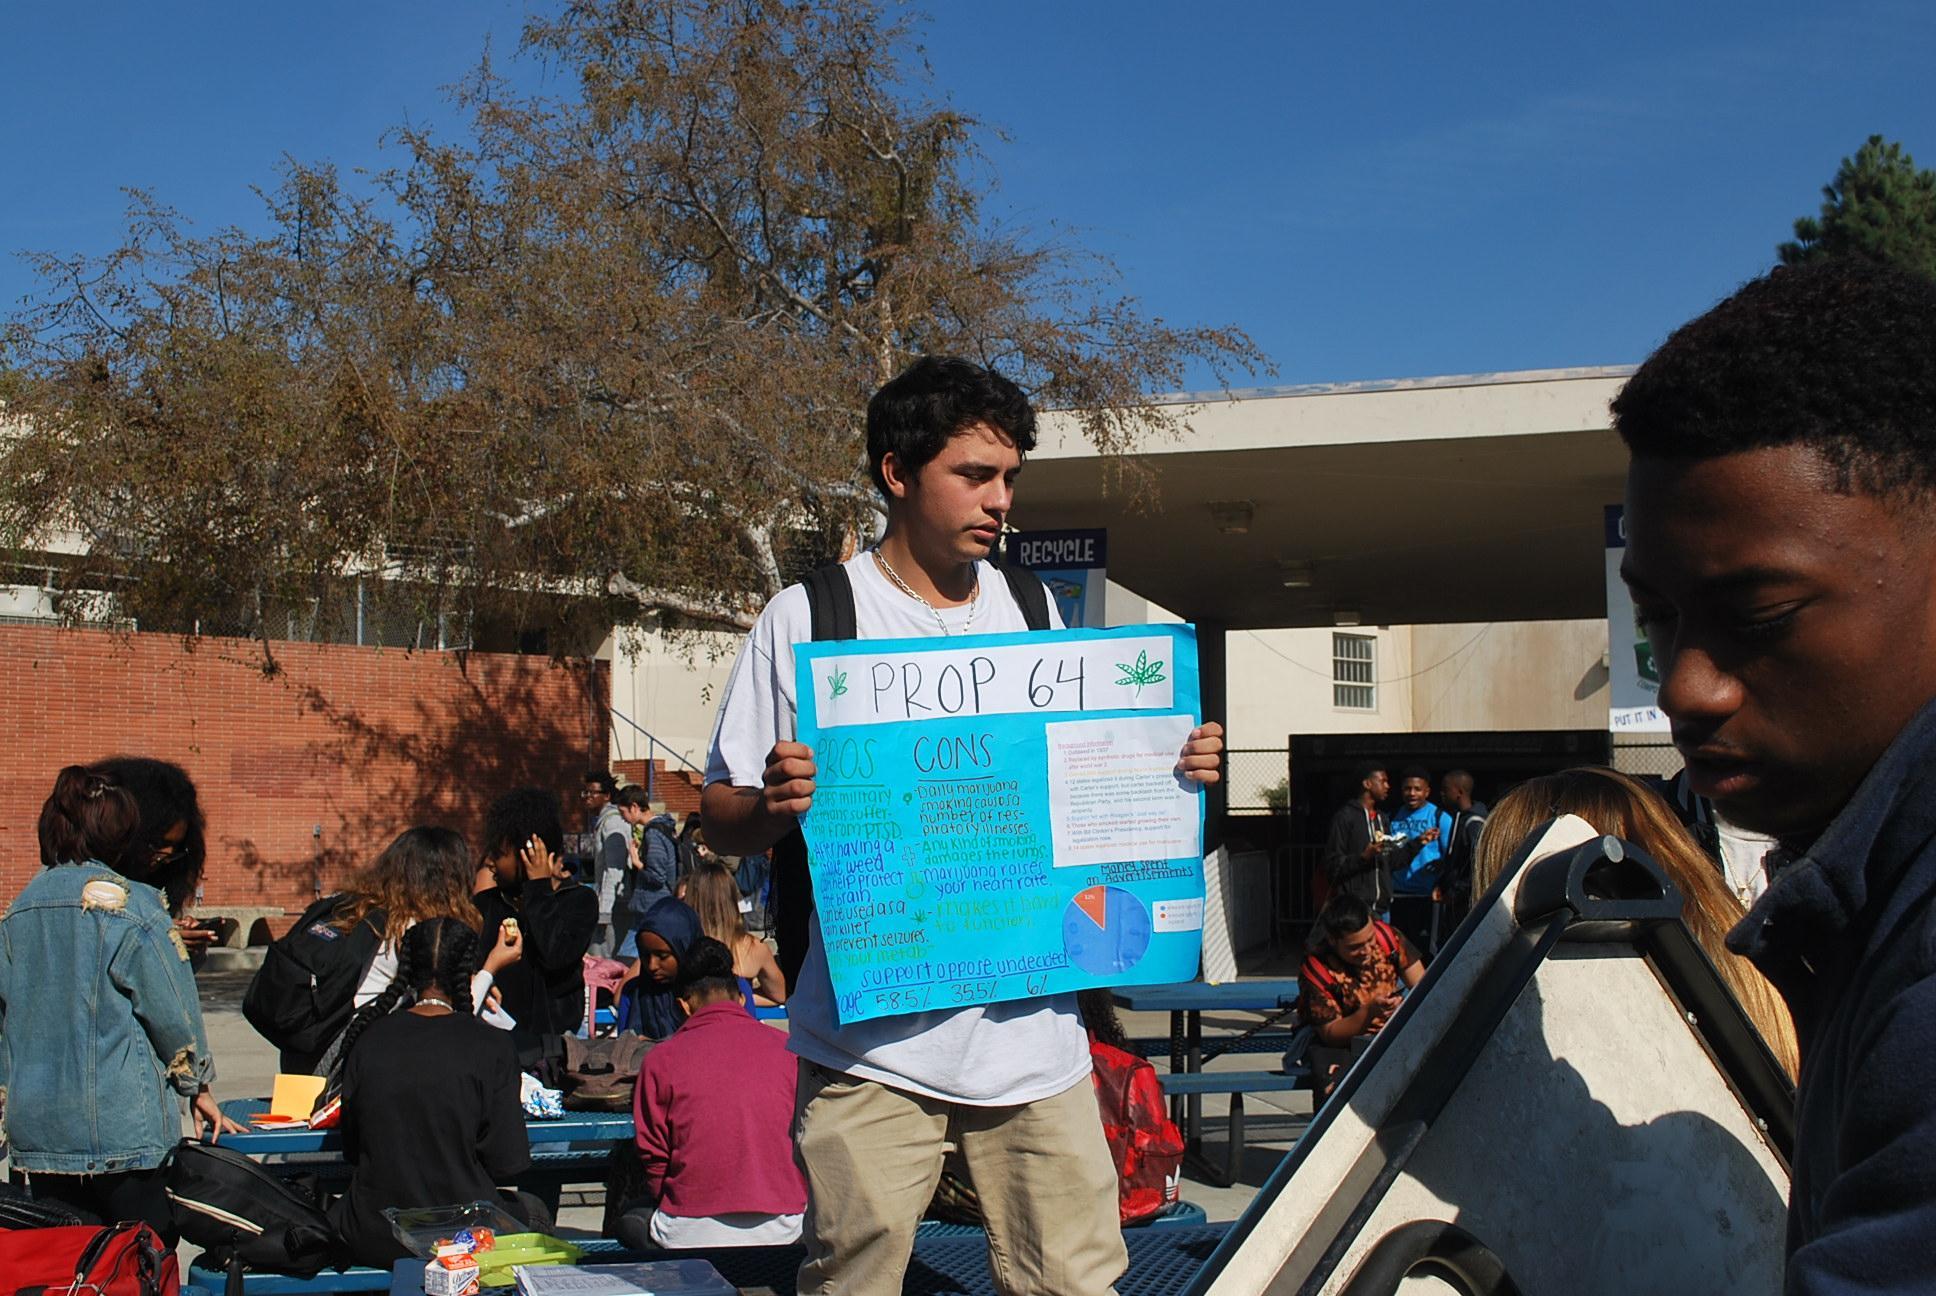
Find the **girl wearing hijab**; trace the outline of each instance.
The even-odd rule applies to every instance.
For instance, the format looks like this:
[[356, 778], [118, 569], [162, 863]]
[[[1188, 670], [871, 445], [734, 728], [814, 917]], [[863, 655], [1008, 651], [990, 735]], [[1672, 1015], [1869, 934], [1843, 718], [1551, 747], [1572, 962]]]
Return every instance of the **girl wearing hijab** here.
[[680, 977], [680, 964], [704, 933], [696, 913], [682, 901], [668, 897], [655, 902], [644, 914], [637, 932], [638, 958], [632, 962], [619, 988], [620, 1031], [634, 1031], [654, 1040], [667, 1039], [687, 1017], [674, 992]]

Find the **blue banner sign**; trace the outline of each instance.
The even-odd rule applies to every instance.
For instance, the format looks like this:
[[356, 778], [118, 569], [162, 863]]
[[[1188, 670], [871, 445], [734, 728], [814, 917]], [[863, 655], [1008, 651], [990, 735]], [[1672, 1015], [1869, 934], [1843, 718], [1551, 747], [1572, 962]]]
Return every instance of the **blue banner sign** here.
[[1106, 623], [1105, 595], [1107, 556], [1107, 531], [1100, 529], [1017, 532], [1008, 536], [1005, 542], [1006, 560], [1032, 571], [1043, 580], [1055, 598], [1065, 626], [1099, 628]]

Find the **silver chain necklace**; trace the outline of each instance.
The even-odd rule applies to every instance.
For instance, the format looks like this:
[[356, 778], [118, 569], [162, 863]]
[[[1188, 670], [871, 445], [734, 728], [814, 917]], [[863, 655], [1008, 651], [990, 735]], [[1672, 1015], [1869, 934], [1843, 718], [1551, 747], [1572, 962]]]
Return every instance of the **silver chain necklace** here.
[[[876, 546], [871, 551], [877, 565], [893, 584], [905, 594], [921, 603], [929, 611], [942, 635], [946, 636], [952, 633], [938, 608], [911, 587], [894, 569]], [[969, 613], [962, 625], [960, 633], [968, 634], [979, 611], [979, 571], [977, 566], [975, 573], [975, 583], [971, 592]]]

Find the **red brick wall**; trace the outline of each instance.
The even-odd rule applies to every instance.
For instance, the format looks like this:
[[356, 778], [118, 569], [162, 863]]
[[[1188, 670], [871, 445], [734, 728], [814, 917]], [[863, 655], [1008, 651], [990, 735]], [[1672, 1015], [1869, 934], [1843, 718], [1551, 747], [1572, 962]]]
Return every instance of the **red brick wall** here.
[[682, 821], [687, 813], [699, 811], [702, 786], [702, 777], [683, 768], [670, 767], [665, 761], [637, 759], [616, 761], [611, 767], [613, 773], [626, 783], [648, 784], [647, 765], [651, 766], [650, 785], [652, 801], [664, 803], [667, 811]]
[[280, 674], [265, 674], [259, 643], [207, 638], [188, 648], [174, 636], [0, 626], [0, 904], [12, 898], [38, 868], [36, 817], [60, 766], [116, 754], [152, 755], [181, 763], [196, 781], [208, 823], [209, 865], [204, 885], [205, 902], [300, 908], [341, 881], [407, 826], [440, 823], [476, 839], [485, 804], [503, 790], [531, 783], [560, 790], [568, 832], [581, 826], [577, 793], [586, 768], [605, 764], [609, 666], [552, 662], [545, 657], [421, 652], [293, 643], [274, 646]]

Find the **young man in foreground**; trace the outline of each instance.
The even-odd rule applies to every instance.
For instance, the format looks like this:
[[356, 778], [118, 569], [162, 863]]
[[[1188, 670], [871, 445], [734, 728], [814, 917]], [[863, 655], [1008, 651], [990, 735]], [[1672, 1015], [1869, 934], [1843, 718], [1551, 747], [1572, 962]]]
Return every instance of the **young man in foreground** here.
[[1788, 1293], [1930, 1291], [1936, 1284], [1936, 1085], [1936, 608], [1936, 283], [1872, 266], [1831, 263], [1773, 272], [1675, 333], [1635, 375], [1614, 404], [1615, 426], [1631, 450], [1624, 573], [1661, 671], [1660, 695], [1692, 786], [1732, 823], [1774, 836], [1782, 846], [1770, 887], [1729, 938], [1780, 989], [1794, 1015], [1802, 1056], [1788, 1239]]
[[[816, 917], [799, 983], [789, 1001], [790, 1045], [801, 1060], [795, 1139], [811, 1188], [799, 1290], [803, 1293], [899, 1293], [917, 1225], [940, 1177], [943, 1141], [955, 1140], [969, 1166], [986, 1217], [992, 1273], [1001, 1292], [1039, 1296], [1096, 1296], [1110, 1290], [1127, 1261], [1118, 1222], [1116, 1178], [1091, 1091], [1088, 1044], [1071, 995], [839, 1024]], [[868, 412], [868, 463], [887, 502], [888, 527], [878, 544], [845, 563], [861, 639], [1022, 631], [1027, 623], [1003, 575], [987, 561], [1010, 509], [1023, 454], [1034, 447], [1035, 417], [1020, 389], [993, 372], [960, 360], [925, 358], [875, 393]], [[816, 771], [812, 751], [795, 741], [794, 645], [812, 639], [806, 591], [794, 585], [770, 603], [740, 652], [719, 713], [702, 802], [706, 839], [722, 852], [751, 855], [774, 847], [812, 804]], [[1219, 778], [1221, 727], [1209, 723], [1194, 731], [1178, 762], [1185, 775], [1204, 784]]]

